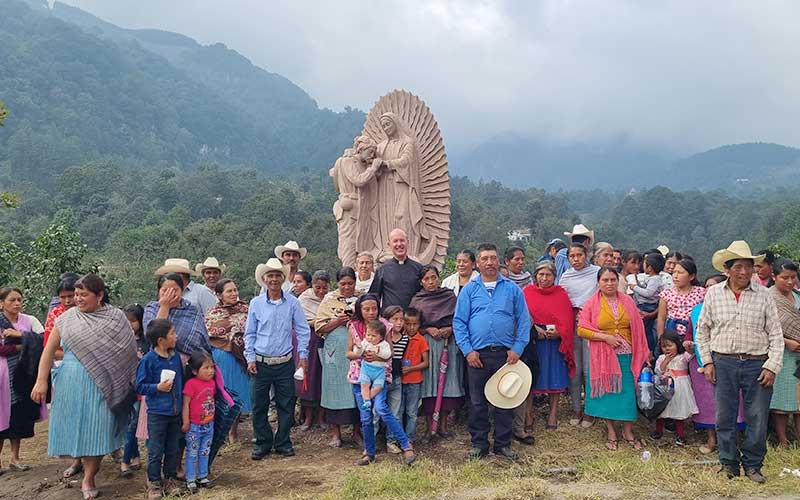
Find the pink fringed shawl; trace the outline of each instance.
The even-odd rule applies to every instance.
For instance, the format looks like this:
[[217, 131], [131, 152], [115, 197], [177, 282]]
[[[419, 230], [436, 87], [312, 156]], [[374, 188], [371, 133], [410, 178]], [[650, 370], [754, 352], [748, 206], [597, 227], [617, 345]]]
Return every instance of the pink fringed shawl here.
[[[609, 393], [618, 393], [622, 391], [621, 383], [622, 379], [621, 370], [614, 348], [602, 341], [589, 341], [590, 359], [590, 382], [592, 390], [591, 397], [597, 398]], [[650, 353], [648, 347], [644, 329], [644, 325], [634, 301], [625, 294], [616, 293], [619, 303], [629, 319], [632, 336], [632, 359], [630, 367], [636, 382], [644, 364], [648, 359]], [[596, 332], [601, 332], [598, 322], [601, 306], [602, 292], [597, 292], [586, 302], [580, 314], [579, 327]]]

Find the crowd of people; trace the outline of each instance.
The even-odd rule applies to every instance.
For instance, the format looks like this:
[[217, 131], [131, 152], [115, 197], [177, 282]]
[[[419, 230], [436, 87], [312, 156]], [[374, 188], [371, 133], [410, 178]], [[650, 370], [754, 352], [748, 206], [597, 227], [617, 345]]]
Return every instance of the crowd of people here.
[[[192, 269], [186, 259], [168, 259], [157, 271], [156, 299], [144, 305], [110, 306], [107, 287], [99, 275], [62, 275], [44, 325], [23, 311], [23, 291], [13, 287], [0, 289], [0, 449], [7, 438], [12, 446], [8, 470], [25, 472], [20, 442], [34, 435], [34, 422], [49, 418], [48, 455], [73, 458], [63, 477], [84, 473], [80, 491], [86, 500], [99, 495], [95, 479], [104, 455], [119, 454], [121, 476], [130, 477], [142, 466], [146, 469], [149, 499], [215, 486], [208, 472], [216, 450], [226, 438], [237, 442], [239, 415], [251, 414], [253, 429], [251, 459], [295, 455], [290, 430], [328, 429], [331, 447], [342, 447], [342, 428], [352, 426], [353, 438], [363, 449], [358, 465], [375, 462], [377, 436], [385, 436], [386, 450], [410, 466], [418, 458], [413, 444], [451, 438], [456, 417], [466, 415], [471, 442], [468, 458], [479, 459], [490, 454], [516, 461], [512, 441], [534, 446], [534, 400], [547, 404], [546, 431], [558, 429], [560, 395], [569, 395], [569, 425], [582, 430], [604, 421], [607, 450], [616, 451], [622, 443], [638, 451], [643, 445], [632, 426], [640, 417], [637, 388], [648, 372], [669, 389], [671, 398], [652, 424], [651, 440], [663, 439], [665, 431], [675, 432], [675, 446], [687, 446], [687, 423], [707, 432], [700, 453], [718, 452], [723, 474], [761, 481], [770, 414], [778, 446], [790, 446], [788, 423], [800, 430], [797, 354], [800, 350], [800, 300], [797, 265], [764, 252], [755, 255], [743, 240], [715, 253], [711, 264], [720, 272], [699, 281], [694, 259], [663, 247], [642, 251], [614, 249], [581, 223], [548, 244], [544, 253], [529, 268], [524, 248], [513, 246], [502, 254], [490, 243], [457, 253], [455, 273], [442, 279], [438, 268], [417, 262], [407, 254], [407, 237], [399, 228], [391, 232], [387, 244], [392, 256], [379, 264], [371, 254], [358, 255], [356, 267], [310, 273], [301, 269], [307, 250], [293, 240], [274, 248], [275, 257], [256, 267], [254, 278], [261, 291], [248, 303], [240, 300], [238, 284], [224, 277], [226, 267], [212, 257]], [[147, 464], [139, 459], [140, 440], [146, 440]]]

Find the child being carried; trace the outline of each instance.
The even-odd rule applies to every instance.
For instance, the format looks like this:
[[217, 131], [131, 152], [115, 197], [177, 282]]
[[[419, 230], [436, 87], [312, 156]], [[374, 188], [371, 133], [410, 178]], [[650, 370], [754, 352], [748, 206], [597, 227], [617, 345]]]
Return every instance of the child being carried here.
[[385, 339], [386, 335], [386, 328], [380, 321], [372, 320], [367, 323], [365, 337], [360, 344], [353, 346], [353, 353], [360, 357], [363, 353], [374, 353], [376, 357], [375, 361], [362, 360], [359, 381], [363, 400], [362, 409], [367, 410], [372, 408], [371, 400], [377, 396], [383, 388], [385, 383], [385, 370], [386, 362], [392, 357], [392, 348]]

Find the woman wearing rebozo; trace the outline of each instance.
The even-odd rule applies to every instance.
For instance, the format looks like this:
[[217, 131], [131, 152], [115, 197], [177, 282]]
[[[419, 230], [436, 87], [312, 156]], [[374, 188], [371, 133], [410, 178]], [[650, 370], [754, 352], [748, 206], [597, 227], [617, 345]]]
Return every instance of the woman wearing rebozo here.
[[332, 436], [329, 446], [336, 448], [341, 447], [341, 425], [354, 424], [353, 436], [356, 443], [360, 445], [362, 441], [359, 421], [356, 416], [356, 403], [351, 384], [346, 380], [351, 363], [346, 354], [349, 336], [347, 326], [353, 314], [355, 303], [361, 294], [356, 289], [356, 273], [351, 267], [343, 267], [336, 274], [338, 289], [329, 294], [319, 306], [314, 326], [314, 332], [325, 341], [322, 353], [321, 407], [325, 410], [324, 417], [326, 423], [332, 426]]
[[538, 359], [539, 372], [532, 390], [533, 394], [547, 394], [549, 399], [549, 413], [546, 425], [546, 430], [555, 430], [558, 423], [557, 419], [558, 401], [561, 393], [568, 392], [570, 385], [570, 380], [575, 374], [576, 369], [573, 346], [574, 342], [574, 313], [570, 299], [565, 290], [559, 286], [554, 285], [556, 270], [554, 262], [549, 260], [537, 262], [534, 273], [535, 282], [525, 287], [523, 292], [536, 334], [536, 352]]
[[633, 432], [633, 426], [638, 414], [635, 392], [635, 385], [642, 368], [650, 356], [642, 320], [632, 299], [618, 290], [618, 272], [612, 267], [602, 267], [597, 274], [599, 290], [585, 303], [579, 319], [578, 334], [589, 341], [590, 362], [587, 381], [585, 410], [586, 414], [606, 420], [607, 434], [606, 448], [613, 451], [617, 449], [618, 441], [614, 421], [623, 421], [622, 438], [638, 451], [643, 445]]
[[47, 381], [55, 353], [60, 345], [64, 348], [63, 362], [53, 373], [55, 387], [69, 387], [69, 390], [55, 392], [49, 423], [48, 454], [52, 456], [83, 457], [84, 475], [81, 490], [84, 499], [93, 499], [99, 495], [95, 481], [103, 456], [123, 447], [126, 427], [135, 399], [132, 383], [138, 359], [134, 334], [124, 313], [108, 304], [108, 293], [104, 281], [98, 276], [89, 273], [76, 283], [76, 305], [57, 318], [40, 362], [37, 381], [31, 394], [33, 400], [39, 402], [44, 400], [47, 390]]

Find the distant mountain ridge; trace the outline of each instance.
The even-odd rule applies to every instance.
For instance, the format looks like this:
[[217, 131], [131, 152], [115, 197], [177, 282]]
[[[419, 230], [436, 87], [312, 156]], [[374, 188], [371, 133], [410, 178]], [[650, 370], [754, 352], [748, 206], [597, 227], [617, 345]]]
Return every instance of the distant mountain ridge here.
[[348, 109], [341, 113], [320, 108], [304, 91], [285, 78], [252, 65], [249, 60], [221, 44], [203, 46], [183, 35], [155, 30], [124, 30], [80, 10], [58, 2], [51, 9], [38, 1], [0, 0], [0, 97], [11, 111], [5, 127], [0, 130], [0, 177], [45, 182], [66, 167], [104, 157], [144, 166], [177, 165], [192, 167], [208, 161], [230, 166], [247, 165], [269, 175], [288, 175], [306, 170], [321, 170], [330, 165], [360, 130], [365, 115], [360, 111]]

